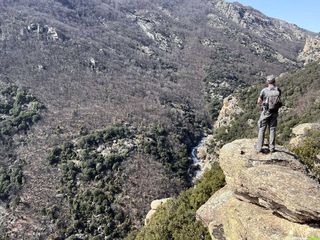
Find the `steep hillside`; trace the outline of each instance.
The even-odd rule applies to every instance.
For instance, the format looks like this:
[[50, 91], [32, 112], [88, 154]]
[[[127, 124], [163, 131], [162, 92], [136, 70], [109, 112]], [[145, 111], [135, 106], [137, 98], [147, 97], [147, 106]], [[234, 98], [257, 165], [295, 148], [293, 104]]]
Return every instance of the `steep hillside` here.
[[[17, 129], [28, 127], [28, 132], [19, 131], [0, 147], [1, 164], [5, 166], [12, 163], [12, 154], [23, 161], [22, 173], [24, 181], [14, 192], [19, 198], [14, 206], [5, 206], [1, 211], [1, 231], [10, 238], [46, 239], [50, 235], [57, 238], [76, 237], [81, 239], [109, 237], [113, 239], [122, 238], [133, 227], [140, 227], [151, 200], [171, 196], [190, 186], [193, 173], [192, 161], [189, 156], [192, 148], [217, 115], [223, 99], [235, 90], [259, 81], [270, 73], [277, 74], [298, 67], [297, 56], [304, 46], [306, 39], [314, 34], [284, 22], [267, 17], [254, 9], [221, 1], [163, 0], [159, 1], [129, 0], [122, 1], [108, 0], [80, 1], [76, 0], [9, 0], [0, 2], [0, 82], [8, 85], [26, 89], [47, 109], [41, 113], [42, 119], [32, 119]], [[91, 224], [99, 213], [117, 217], [109, 227], [99, 216], [99, 224]], [[110, 207], [93, 209], [93, 204], [106, 205]], [[108, 178], [116, 179], [107, 190]], [[127, 151], [115, 157], [124, 146], [128, 147]], [[97, 189], [104, 188], [103, 192], [91, 191], [93, 186]], [[111, 129], [121, 129], [109, 137]], [[79, 208], [79, 215], [73, 213]], [[74, 202], [69, 201], [76, 195]], [[109, 191], [112, 196], [105, 195]]]
[[[158, 119], [158, 114], [152, 114], [155, 110], [159, 111], [170, 102], [190, 102], [194, 108], [202, 108], [202, 103], [198, 96], [203, 88], [201, 80], [208, 74], [204, 71], [211, 64], [209, 77], [216, 78], [210, 84], [219, 83], [230, 91], [241, 82], [253, 82], [267, 72], [279, 73], [295, 64], [298, 53], [303, 47], [306, 37], [312, 34], [291, 25], [271, 19], [254, 10], [218, 1], [201, 1], [196, 3], [187, 0], [171, 2], [161, 1], [96, 1], [90, 2], [80, 1], [28, 1], [8, 1], [2, 4], [1, 27], [1, 80], [7, 82], [14, 82], [34, 90], [48, 108], [56, 112], [69, 123], [82, 122], [81, 118], [91, 119], [90, 123], [85, 125], [95, 128], [118, 119]], [[206, 90], [212, 90], [211, 84]]]

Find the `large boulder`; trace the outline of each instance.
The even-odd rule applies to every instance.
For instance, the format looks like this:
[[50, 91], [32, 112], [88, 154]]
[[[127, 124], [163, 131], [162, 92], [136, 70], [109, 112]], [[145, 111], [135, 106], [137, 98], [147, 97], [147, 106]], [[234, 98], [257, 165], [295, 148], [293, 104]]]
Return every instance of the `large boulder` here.
[[305, 139], [308, 134], [309, 131], [315, 131], [313, 130], [320, 131], [320, 123], [303, 123], [305, 124], [300, 124], [296, 126], [292, 129], [292, 132], [294, 136], [290, 141], [290, 145], [294, 147], [299, 146]]
[[158, 199], [151, 202], [151, 209], [153, 210], [157, 210], [160, 206], [164, 204], [168, 201], [172, 199], [173, 198], [165, 198], [163, 199]]
[[208, 226], [211, 237], [216, 240], [240, 240], [244, 239], [249, 240], [267, 240], [304, 239], [307, 237], [316, 236], [320, 236], [320, 229], [303, 224], [294, 223], [288, 220], [275, 216], [272, 210], [260, 207], [257, 205], [239, 200], [232, 190], [227, 186], [214, 194], [197, 212], [197, 218], [203, 221], [207, 227]]
[[284, 217], [292, 221], [304, 223], [316, 221], [320, 221], [320, 204], [318, 204], [320, 197], [320, 186], [318, 182], [310, 178], [303, 164], [299, 162], [295, 155], [291, 153], [283, 147], [278, 147], [276, 153], [268, 154], [256, 153], [254, 148], [255, 140], [251, 139], [244, 139], [242, 140], [237, 140], [224, 146], [220, 151], [220, 164], [226, 176], [226, 180], [229, 187], [233, 189], [241, 199], [246, 200], [270, 209]]
[[320, 196], [320, 188], [319, 183], [309, 177], [304, 173], [298, 171], [294, 171], [288, 167], [280, 166], [275, 166], [261, 165], [243, 172], [237, 180], [237, 185], [234, 187], [238, 195], [242, 199], [256, 204], [272, 210], [276, 213], [289, 220], [295, 222], [305, 223], [312, 222], [320, 222], [320, 206], [319, 202]]
[[197, 210], [197, 219], [202, 221], [205, 226], [209, 227], [210, 233], [213, 239], [280, 239], [290, 239], [314, 236], [320, 237], [320, 206], [319, 202], [320, 196], [320, 186], [319, 182], [311, 178], [306, 168], [293, 153], [283, 147], [277, 146], [277, 152], [266, 154], [256, 152], [254, 147], [256, 139], [241, 139], [225, 145], [221, 148], [219, 157], [220, 165], [226, 176], [227, 186], [217, 192], [202, 206]]
[[151, 202], [151, 209], [147, 214], [145, 218], [145, 224], [146, 226], [153, 215], [154, 215], [159, 207], [167, 202], [173, 198], [165, 198], [163, 199], [158, 199]]
[[296, 126], [293, 128], [292, 129], [292, 133], [297, 136], [300, 135], [305, 135], [309, 132], [307, 131], [314, 130], [320, 130], [320, 123], [303, 123], [305, 124], [300, 124]]
[[196, 215], [197, 220], [199, 220], [207, 227], [208, 227], [210, 223], [216, 219], [219, 219], [220, 217], [221, 216], [217, 215], [217, 210], [224, 206], [226, 202], [230, 200], [234, 195], [234, 193], [227, 185], [212, 195], [210, 199], [203, 205], [197, 210]]

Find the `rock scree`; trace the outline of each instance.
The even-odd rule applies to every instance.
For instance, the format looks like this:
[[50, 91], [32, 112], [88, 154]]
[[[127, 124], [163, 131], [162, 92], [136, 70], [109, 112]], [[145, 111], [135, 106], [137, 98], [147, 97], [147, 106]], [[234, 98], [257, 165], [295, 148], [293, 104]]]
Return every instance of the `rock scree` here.
[[277, 152], [268, 154], [258, 153], [254, 150], [255, 139], [240, 139], [227, 144], [221, 148], [219, 157], [220, 165], [226, 176], [227, 185], [214, 194], [206, 203], [199, 208], [196, 214], [198, 220], [202, 221], [204, 225], [208, 227], [212, 238], [219, 240], [227, 239], [234, 240], [244, 239], [248, 240], [265, 239], [289, 239], [315, 237], [320, 237], [320, 185], [318, 181], [310, 177], [306, 168], [295, 155], [285, 148], [277, 146]]

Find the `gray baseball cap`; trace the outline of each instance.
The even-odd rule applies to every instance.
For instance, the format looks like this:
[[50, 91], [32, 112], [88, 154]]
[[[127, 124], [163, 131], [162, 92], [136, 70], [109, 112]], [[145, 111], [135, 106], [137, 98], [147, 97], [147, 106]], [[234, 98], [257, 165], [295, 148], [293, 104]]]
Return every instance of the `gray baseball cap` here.
[[275, 76], [274, 75], [270, 75], [266, 77], [266, 79], [267, 83], [271, 84], [275, 83]]

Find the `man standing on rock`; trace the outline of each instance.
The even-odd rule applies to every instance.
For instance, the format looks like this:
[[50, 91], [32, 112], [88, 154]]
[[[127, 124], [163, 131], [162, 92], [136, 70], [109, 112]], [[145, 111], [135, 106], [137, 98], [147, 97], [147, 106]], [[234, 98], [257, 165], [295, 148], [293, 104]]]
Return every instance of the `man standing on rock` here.
[[264, 88], [261, 92], [258, 98], [257, 102], [261, 107], [262, 111], [258, 123], [259, 130], [258, 137], [258, 141], [256, 147], [256, 152], [262, 152], [262, 148], [264, 140], [265, 131], [268, 126], [270, 131], [269, 138], [269, 149], [271, 153], [275, 151], [275, 139], [277, 123], [278, 111], [282, 105], [281, 100], [281, 91], [275, 84], [275, 76], [271, 75], [267, 77], [267, 81], [268, 87]]

